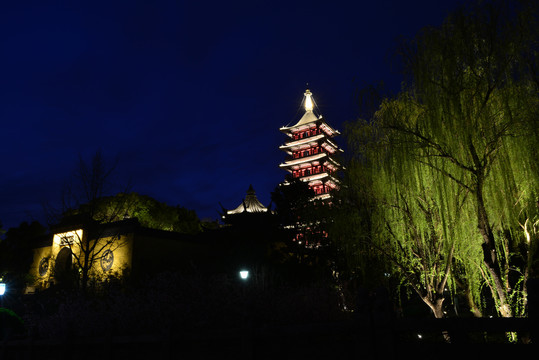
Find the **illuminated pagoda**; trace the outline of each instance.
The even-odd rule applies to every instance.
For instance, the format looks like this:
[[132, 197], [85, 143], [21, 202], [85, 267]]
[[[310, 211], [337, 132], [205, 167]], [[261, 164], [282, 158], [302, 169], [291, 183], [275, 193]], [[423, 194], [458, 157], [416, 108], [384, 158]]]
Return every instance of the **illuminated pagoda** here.
[[246, 195], [241, 204], [240, 204], [235, 208], [231, 210], [223, 209], [223, 213], [221, 214], [222, 220], [226, 223], [232, 223], [236, 219], [242, 219], [246, 216], [249, 216], [252, 221], [253, 216], [264, 216], [272, 214], [268, 207], [265, 207], [258, 199], [252, 185], [250, 185], [246, 193]]
[[[304, 95], [304, 104], [305, 112], [299, 121], [293, 126], [280, 127], [280, 131], [287, 135], [288, 141], [279, 147], [289, 155], [283, 164], [279, 166], [289, 172], [289, 179], [299, 179], [304, 182], [308, 183], [309, 187], [315, 192], [315, 199], [327, 199], [331, 197], [331, 192], [338, 188], [339, 182], [335, 175], [342, 167], [335, 158], [338, 153], [343, 151], [331, 139], [341, 133], [328, 125], [322, 115], [315, 114], [312, 93], [307, 89]], [[288, 181], [283, 182], [285, 186]]]

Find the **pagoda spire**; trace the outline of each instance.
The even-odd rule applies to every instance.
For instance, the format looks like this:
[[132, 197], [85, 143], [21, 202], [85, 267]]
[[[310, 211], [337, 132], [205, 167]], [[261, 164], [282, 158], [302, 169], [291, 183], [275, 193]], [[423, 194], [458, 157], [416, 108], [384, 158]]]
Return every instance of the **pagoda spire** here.
[[304, 104], [305, 110], [306, 111], [313, 111], [313, 107], [312, 94], [308, 88], [304, 94], [305, 98]]

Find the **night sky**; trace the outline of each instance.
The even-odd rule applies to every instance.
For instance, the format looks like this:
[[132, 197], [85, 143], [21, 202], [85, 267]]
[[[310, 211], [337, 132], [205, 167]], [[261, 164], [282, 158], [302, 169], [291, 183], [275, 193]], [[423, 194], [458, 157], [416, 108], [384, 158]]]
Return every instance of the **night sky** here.
[[399, 39], [413, 37], [421, 27], [440, 25], [448, 12], [458, 7], [459, 1], [405, 1], [232, 1], [21, 1], [0, 2], [0, 110], [1, 128], [0, 155], [0, 220], [5, 229], [36, 218], [43, 222], [42, 203], [58, 201], [62, 186], [75, 168], [80, 154], [88, 160], [99, 149], [111, 162], [118, 157], [117, 173], [121, 183], [131, 181], [133, 191], [153, 197], [170, 205], [179, 205], [195, 210], [200, 218], [217, 219], [221, 204], [227, 208], [237, 207], [251, 183], [262, 203], [269, 204], [271, 192], [286, 174], [278, 166], [286, 155], [277, 148], [285, 140], [278, 128], [296, 122], [302, 114], [300, 106], [307, 83], [322, 114], [332, 126], [342, 130], [342, 123], [358, 118], [357, 90], [382, 81], [392, 91], [398, 90], [402, 78], [394, 55]]

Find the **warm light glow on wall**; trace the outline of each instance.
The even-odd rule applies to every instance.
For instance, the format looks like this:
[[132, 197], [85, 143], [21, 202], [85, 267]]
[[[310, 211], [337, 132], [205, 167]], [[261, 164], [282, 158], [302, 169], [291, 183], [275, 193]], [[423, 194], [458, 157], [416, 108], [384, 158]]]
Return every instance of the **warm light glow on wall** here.
[[53, 245], [60, 246], [68, 245], [79, 242], [82, 240], [83, 229], [77, 229], [79, 230], [67, 231], [69, 232], [55, 234], [53, 238]]

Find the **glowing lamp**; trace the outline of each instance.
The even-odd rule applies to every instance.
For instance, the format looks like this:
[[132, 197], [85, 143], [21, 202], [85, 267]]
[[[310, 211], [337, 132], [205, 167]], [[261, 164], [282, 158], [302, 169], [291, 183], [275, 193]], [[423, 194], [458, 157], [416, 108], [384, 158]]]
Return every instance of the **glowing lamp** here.
[[309, 90], [306, 90], [305, 94], [304, 92], [305, 98], [305, 102], [304, 106], [306, 111], [312, 111], [313, 109], [313, 103], [311, 98], [312, 94]]
[[249, 276], [249, 271], [245, 270], [243, 270], [239, 272], [240, 278], [243, 280], [247, 280], [247, 279]]
[[0, 283], [0, 296], [4, 295], [6, 290], [6, 284], [4, 283]]

